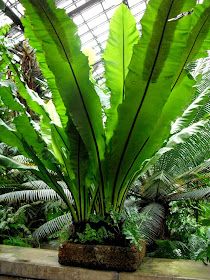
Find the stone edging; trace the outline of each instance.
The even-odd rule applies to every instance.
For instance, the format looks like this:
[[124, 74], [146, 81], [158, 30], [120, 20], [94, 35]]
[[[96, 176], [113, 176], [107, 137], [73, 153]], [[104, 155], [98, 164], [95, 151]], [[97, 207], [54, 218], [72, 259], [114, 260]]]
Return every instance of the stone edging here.
[[0, 245], [0, 280], [32, 280], [36, 279], [43, 280], [144, 280], [210, 280], [210, 266], [206, 266], [200, 262], [197, 262], [185, 260], [177, 260], [145, 258], [144, 261], [139, 270], [133, 273], [121, 273], [109, 271], [100, 271], [80, 268], [72, 267], [67, 267], [59, 265], [57, 261], [57, 251], [52, 250], [40, 249], [25, 248], [2, 245]]

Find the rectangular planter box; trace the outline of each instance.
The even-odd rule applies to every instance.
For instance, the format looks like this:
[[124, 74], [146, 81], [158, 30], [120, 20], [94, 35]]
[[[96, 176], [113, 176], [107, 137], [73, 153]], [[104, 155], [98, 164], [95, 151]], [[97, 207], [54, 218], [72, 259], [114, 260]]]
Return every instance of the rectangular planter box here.
[[118, 246], [98, 245], [88, 245], [78, 244], [66, 242], [59, 247], [58, 262], [63, 265], [73, 266], [77, 266], [90, 268], [106, 270], [125, 271], [135, 271], [139, 266], [145, 254], [145, 242], [140, 253], [135, 247], [122, 247]]

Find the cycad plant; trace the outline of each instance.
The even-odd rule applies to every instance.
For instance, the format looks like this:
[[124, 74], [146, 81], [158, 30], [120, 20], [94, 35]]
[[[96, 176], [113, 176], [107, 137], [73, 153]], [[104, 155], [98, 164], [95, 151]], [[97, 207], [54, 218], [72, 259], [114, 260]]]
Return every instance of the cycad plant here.
[[[164, 238], [168, 238], [168, 231], [166, 223], [166, 219], [170, 213], [170, 207], [172, 202], [177, 201], [210, 201], [210, 186], [202, 182], [201, 178], [208, 178], [210, 174], [209, 171], [210, 164], [209, 155], [209, 140], [210, 142], [209, 123], [206, 129], [201, 129], [200, 133], [196, 134], [189, 138], [189, 140], [177, 146], [172, 150], [166, 153], [146, 172], [140, 176], [134, 184], [133, 189], [130, 194], [136, 198], [132, 202], [132, 204], [137, 205], [140, 215], [149, 214], [151, 221], [144, 221], [142, 230], [142, 234], [145, 235], [145, 239], [150, 243], [155, 240], [158, 235]], [[152, 220], [155, 223], [157, 228], [150, 226]], [[157, 226], [162, 225], [162, 229], [160, 232], [160, 227]]]
[[[210, 5], [208, 0], [201, 5], [192, 0], [151, 0], [141, 22], [143, 35], [138, 34], [135, 21], [128, 8], [123, 4], [118, 8], [110, 23], [110, 33], [104, 56], [106, 84], [109, 90], [110, 106], [104, 109], [95, 88], [94, 84], [89, 77], [88, 58], [80, 51], [80, 44], [75, 24], [68, 17], [63, 10], [57, 9], [52, 0], [20, 0], [25, 9], [24, 29], [31, 46], [36, 49], [36, 55], [39, 66], [52, 94], [52, 100], [47, 102], [42, 99], [23, 82], [22, 74], [7, 46], [7, 41], [1, 43], [1, 83], [0, 96], [5, 107], [16, 112], [11, 125], [0, 122], [0, 139], [9, 145], [17, 147], [20, 153], [34, 163], [30, 165], [20, 164], [14, 160], [1, 156], [0, 163], [11, 168], [29, 170], [58, 194], [67, 206], [75, 223], [87, 223], [92, 214], [97, 214], [103, 217], [109, 216], [111, 212], [122, 212], [127, 194], [137, 176], [151, 164], [158, 150], [165, 145], [165, 141], [170, 135], [171, 122], [179, 116], [194, 97], [194, 80], [185, 69], [190, 62], [206, 55], [210, 40]], [[181, 129], [170, 148], [181, 139], [185, 139], [199, 129], [204, 123], [198, 122], [193, 127]], [[39, 121], [33, 120], [19, 97], [23, 98], [30, 109], [39, 117]], [[10, 69], [10, 80], [5, 72]]]

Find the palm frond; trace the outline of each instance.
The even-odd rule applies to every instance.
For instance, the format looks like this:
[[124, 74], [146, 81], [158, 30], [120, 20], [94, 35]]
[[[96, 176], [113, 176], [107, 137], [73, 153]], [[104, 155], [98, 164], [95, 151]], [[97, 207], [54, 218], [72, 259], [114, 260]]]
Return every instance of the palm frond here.
[[[51, 189], [37, 189], [35, 190], [30, 190], [16, 191], [7, 193], [0, 195], [0, 202], [14, 202], [23, 201], [27, 202], [40, 201], [46, 201], [61, 200], [60, 196], [53, 190]], [[64, 191], [66, 195], [70, 201], [72, 200], [70, 192], [66, 189]]]
[[68, 188], [65, 182], [63, 181], [59, 181], [57, 182], [64, 190]]
[[210, 122], [208, 122], [205, 127], [203, 127], [196, 133], [183, 142], [178, 145], [175, 145], [175, 147], [162, 155], [150, 168], [139, 177], [135, 184], [146, 196], [150, 197], [154, 197], [155, 191], [160, 184], [163, 185], [159, 190], [166, 191], [166, 187], [168, 188], [166, 193], [170, 194], [172, 190], [176, 191], [177, 187], [181, 180], [187, 182], [188, 178], [190, 178], [196, 174], [201, 173], [207, 169], [209, 165], [210, 145]]
[[197, 177], [198, 174], [207, 173], [209, 174], [209, 171], [206, 170], [209, 170], [210, 166], [210, 159], [206, 160], [199, 165], [195, 166], [194, 168], [190, 168], [187, 172], [181, 174], [181, 175], [176, 177], [177, 182], [180, 179], [184, 179], [187, 184], [188, 181], [189, 183], [191, 179]]
[[151, 244], [161, 233], [162, 229], [163, 221], [165, 218], [165, 210], [163, 206], [157, 203], [150, 203], [150, 204], [144, 207], [140, 210], [140, 217], [139, 224], [141, 232], [141, 233], [144, 237], [147, 243], [147, 244]]
[[13, 157], [13, 160], [17, 161], [19, 163], [26, 165], [34, 165], [32, 160], [28, 158], [24, 157], [26, 156], [21, 155], [17, 155]]
[[[209, 57], [202, 59], [190, 64], [188, 70], [197, 82], [195, 87], [197, 92], [197, 96], [184, 112], [182, 116], [173, 123], [171, 129], [171, 133], [176, 133], [169, 140], [165, 146], [158, 153], [155, 164], [150, 169], [152, 170], [152, 174], [163, 170], [172, 177], [180, 176], [191, 169], [192, 169], [201, 164], [207, 159], [209, 159], [210, 152], [210, 122], [205, 120], [202, 126], [203, 119], [204, 121], [210, 114], [210, 63]], [[184, 127], [188, 125], [188, 127]]]
[[17, 153], [17, 149], [13, 147], [11, 147], [7, 145], [4, 143], [0, 143], [0, 154], [3, 155], [10, 156], [8, 155], [13, 156]]
[[[171, 134], [177, 133], [187, 126], [195, 117], [197, 114], [199, 108], [204, 106], [206, 103], [208, 97], [208, 101], [210, 97], [210, 91], [208, 86], [201, 94], [199, 94], [195, 99], [188, 107], [184, 112], [181, 117], [178, 118], [172, 125], [171, 130]], [[201, 117], [202, 117], [201, 113], [200, 116]]]
[[53, 234], [54, 233], [59, 231], [65, 226], [69, 224], [70, 225], [72, 221], [70, 212], [63, 215], [53, 219], [47, 222], [34, 231], [33, 236], [36, 239], [41, 239]]
[[6, 144], [2, 143], [0, 143], [0, 154], [4, 154], [5, 148], [7, 147]]
[[177, 144], [184, 143], [186, 139], [188, 139], [192, 136], [200, 132], [200, 131], [207, 123], [207, 121], [202, 120], [195, 123], [194, 123], [187, 127], [185, 127], [180, 131], [170, 137], [168, 142], [167, 143], [166, 148], [172, 148], [176, 146]]
[[183, 113], [181, 117], [177, 118], [177, 120], [172, 124], [171, 131], [172, 134], [177, 132], [184, 127], [185, 127], [190, 124], [197, 122], [203, 118], [210, 113], [210, 59], [208, 56], [207, 58], [201, 59], [190, 64], [188, 69], [191, 74], [197, 82], [195, 86], [194, 86], [196, 90], [196, 95], [193, 101], [187, 108]]
[[178, 194], [172, 195], [169, 199], [169, 201], [185, 200], [189, 199], [194, 200], [210, 199], [210, 187], [205, 187], [207, 188], [202, 188], [193, 190], [191, 191], [185, 192]]
[[[40, 180], [32, 180], [34, 181], [30, 181], [22, 184], [22, 186], [26, 187], [27, 188], [38, 190], [38, 189], [42, 190], [43, 189], [50, 189], [50, 188], [44, 181]], [[62, 181], [58, 181], [57, 183], [64, 189], [67, 189], [67, 187], [66, 183]]]
[[46, 189], [50, 189], [46, 183], [44, 181], [40, 180], [36, 180], [32, 181], [29, 181], [22, 184], [23, 187], [28, 188], [34, 190], [36, 190], [41, 189], [39, 190]]
[[210, 151], [210, 121], [205, 126], [200, 129], [197, 133], [193, 135], [181, 144], [177, 145], [171, 150], [166, 153], [157, 161], [153, 167], [154, 172], [163, 170], [167, 172], [170, 176], [174, 177], [178, 177], [192, 169], [201, 164], [206, 160], [209, 159]]
[[164, 171], [162, 171], [157, 173], [156, 173], [151, 176], [147, 177], [147, 178], [143, 184], [139, 185], [140, 195], [141, 193], [142, 198], [152, 200], [158, 197], [160, 198], [161, 197], [162, 198], [166, 196], [170, 193], [174, 191], [176, 185], [174, 179]]
[[[182, 155], [181, 151], [183, 147], [187, 146], [186, 150], [190, 149], [189, 145], [193, 142], [197, 145], [201, 144], [202, 148], [206, 150], [208, 149], [210, 136], [210, 122], [206, 120], [200, 120], [199, 122], [193, 123], [187, 127], [183, 129], [169, 138], [164, 147], [163, 147], [149, 160], [145, 164], [143, 171], [144, 172], [139, 175], [143, 176], [148, 170], [152, 173], [163, 170], [168, 171], [166, 172], [172, 176], [174, 175], [169, 173], [168, 166], [165, 170], [166, 165], [174, 166], [174, 159], [180, 158]], [[206, 143], [204, 144], [202, 143], [202, 139]]]
[[[195, 86], [199, 93], [200, 93], [206, 89], [207, 88], [209, 88], [210, 72], [210, 58], [208, 55], [208, 57], [200, 59], [199, 60], [194, 62], [194, 69], [191, 70], [194, 72], [191, 72], [193, 76], [197, 81], [197, 82], [196, 86]], [[192, 65], [193, 67], [193, 64]]]
[[[195, 86], [196, 90], [197, 90], [198, 96], [200, 95], [207, 90], [209, 90], [210, 88], [210, 58], [208, 55], [208, 57], [201, 59], [198, 60], [193, 63], [191, 63], [191, 73], [195, 80], [197, 80], [197, 82]], [[210, 112], [210, 101], [208, 97], [207, 103], [206, 101], [204, 104], [204, 105], [199, 107], [197, 111], [196, 118], [195, 116], [194, 122], [197, 121], [202, 118], [205, 114], [209, 114]], [[208, 94], [207, 97], [209, 96]]]

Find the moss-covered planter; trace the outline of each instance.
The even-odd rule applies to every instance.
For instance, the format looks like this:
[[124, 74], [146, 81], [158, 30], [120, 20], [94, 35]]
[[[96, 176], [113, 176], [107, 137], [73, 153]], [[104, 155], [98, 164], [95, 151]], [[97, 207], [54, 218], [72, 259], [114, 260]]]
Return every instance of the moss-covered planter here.
[[60, 245], [59, 250], [58, 259], [59, 263], [63, 265], [84, 267], [98, 269], [106, 270], [125, 271], [135, 271], [139, 266], [145, 254], [145, 249], [146, 247], [144, 242], [142, 242], [142, 250], [138, 251], [135, 247], [127, 247], [104, 245], [87, 245], [65, 242], [64, 244]]

